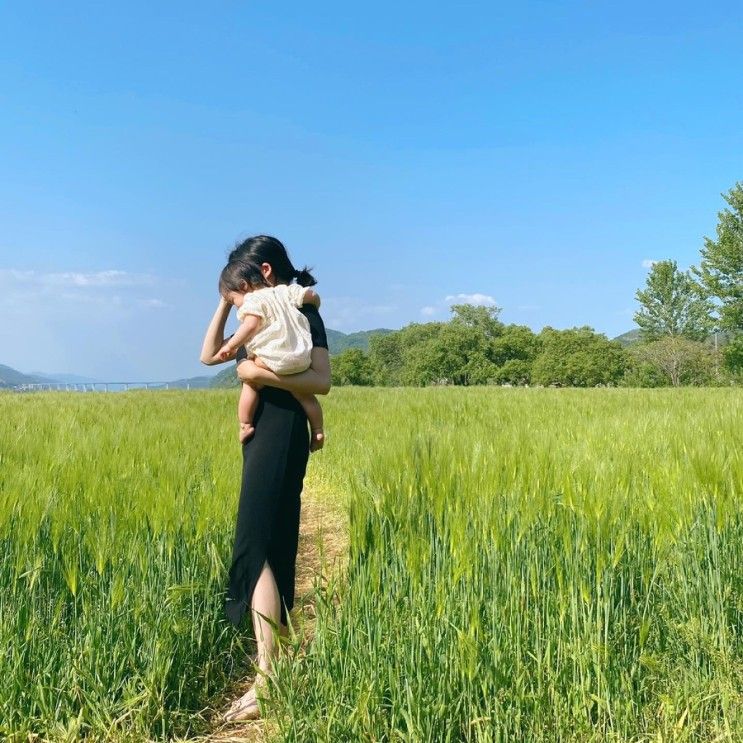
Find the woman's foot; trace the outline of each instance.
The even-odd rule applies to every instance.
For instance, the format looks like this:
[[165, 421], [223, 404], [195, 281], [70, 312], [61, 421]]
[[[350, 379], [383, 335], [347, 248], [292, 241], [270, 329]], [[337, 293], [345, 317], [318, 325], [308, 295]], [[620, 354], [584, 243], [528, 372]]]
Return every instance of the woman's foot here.
[[310, 448], [310, 452], [314, 452], [319, 450], [323, 448], [324, 442], [324, 434], [323, 429], [313, 429], [311, 435]]
[[239, 439], [240, 443], [244, 443], [248, 438], [253, 435], [255, 429], [251, 422], [241, 422], [239, 432]]
[[261, 714], [255, 686], [254, 684], [243, 696], [233, 702], [228, 710], [223, 716], [224, 722], [231, 722], [244, 721], [258, 719]]

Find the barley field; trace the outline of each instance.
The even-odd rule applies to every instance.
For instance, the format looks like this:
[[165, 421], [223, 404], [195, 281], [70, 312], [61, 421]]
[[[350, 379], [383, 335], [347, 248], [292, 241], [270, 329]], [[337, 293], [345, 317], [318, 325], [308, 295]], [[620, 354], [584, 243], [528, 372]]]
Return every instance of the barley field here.
[[[349, 509], [349, 550], [342, 578], [317, 582], [313, 638], [280, 661], [269, 710], [274, 738], [289, 741], [743, 741], [743, 395], [736, 389], [340, 389], [325, 399], [328, 448], [312, 458], [307, 488], [330, 507]], [[209, 732], [208, 709], [221, 703], [225, 687], [245, 672], [249, 633], [234, 631], [222, 618], [221, 603], [234, 523], [239, 473], [233, 390], [153, 393], [0, 395], [0, 738], [62, 740], [165, 740]]]

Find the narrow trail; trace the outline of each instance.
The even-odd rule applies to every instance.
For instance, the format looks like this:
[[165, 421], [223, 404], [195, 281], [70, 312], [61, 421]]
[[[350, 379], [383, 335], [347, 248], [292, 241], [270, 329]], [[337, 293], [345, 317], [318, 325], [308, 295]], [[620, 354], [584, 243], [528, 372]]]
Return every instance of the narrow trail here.
[[[303, 647], [311, 641], [315, 616], [313, 600], [313, 591], [316, 581], [325, 579], [339, 570], [347, 547], [347, 518], [343, 510], [327, 498], [320, 499], [311, 492], [305, 491], [302, 497], [302, 504], [297, 563], [295, 606], [291, 613], [291, 619], [301, 636]], [[219, 713], [225, 709], [231, 700], [244, 693], [252, 685], [253, 677], [248, 677], [227, 691], [222, 704], [214, 710], [215, 727], [209, 735], [190, 739], [183, 743], [239, 743], [264, 741], [270, 733], [270, 721], [259, 720], [250, 722], [225, 724], [219, 721]]]

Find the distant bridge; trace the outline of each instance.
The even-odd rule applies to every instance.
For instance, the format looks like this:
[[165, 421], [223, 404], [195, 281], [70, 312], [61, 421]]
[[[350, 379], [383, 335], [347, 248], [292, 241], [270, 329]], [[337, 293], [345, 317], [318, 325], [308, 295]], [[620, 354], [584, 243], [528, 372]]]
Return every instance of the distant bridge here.
[[[166, 382], [102, 382], [80, 383], [45, 382], [43, 383], [28, 383], [16, 385], [11, 385], [8, 389], [18, 392], [60, 391], [73, 392], [116, 392], [140, 389], [156, 390], [183, 389], [189, 390], [192, 388], [189, 382], [180, 383]], [[195, 386], [194, 390], [204, 387]]]

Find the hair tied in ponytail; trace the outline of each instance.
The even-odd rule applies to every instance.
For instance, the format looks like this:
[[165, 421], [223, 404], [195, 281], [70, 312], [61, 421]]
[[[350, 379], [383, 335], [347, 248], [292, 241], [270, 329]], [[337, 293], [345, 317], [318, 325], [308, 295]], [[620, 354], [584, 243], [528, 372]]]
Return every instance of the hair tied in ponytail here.
[[310, 272], [306, 266], [301, 270], [295, 270], [294, 275], [298, 284], [301, 286], [307, 287], [315, 285], [317, 282]]

